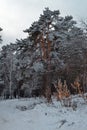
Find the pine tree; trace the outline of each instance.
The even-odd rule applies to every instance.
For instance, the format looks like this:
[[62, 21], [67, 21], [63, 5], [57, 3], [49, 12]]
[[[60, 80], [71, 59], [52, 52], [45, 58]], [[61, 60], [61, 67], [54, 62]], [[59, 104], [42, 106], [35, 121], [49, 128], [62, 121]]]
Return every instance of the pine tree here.
[[[2, 41], [1, 35], [0, 34], [0, 44]], [[0, 33], [2, 30], [2, 28], [0, 28]]]

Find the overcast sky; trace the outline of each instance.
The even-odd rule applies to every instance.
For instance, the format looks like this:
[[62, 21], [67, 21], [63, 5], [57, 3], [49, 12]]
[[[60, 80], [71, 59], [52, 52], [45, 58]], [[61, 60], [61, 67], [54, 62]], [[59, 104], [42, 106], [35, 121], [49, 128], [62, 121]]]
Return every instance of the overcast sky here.
[[51, 10], [55, 10], [59, 9], [61, 13], [62, 16], [68, 15], [72, 15], [75, 19], [81, 20], [79, 19], [87, 18], [87, 0], [0, 0], [0, 25], [3, 29], [2, 36], [4, 41], [2, 42], [6, 44], [11, 42], [15, 42], [16, 38], [18, 38], [19, 39], [27, 36], [27, 34], [24, 34], [23, 31], [24, 30], [27, 28], [29, 28], [32, 23], [33, 22], [37, 20], [38, 20], [39, 16], [42, 12], [45, 7], [49, 7]]

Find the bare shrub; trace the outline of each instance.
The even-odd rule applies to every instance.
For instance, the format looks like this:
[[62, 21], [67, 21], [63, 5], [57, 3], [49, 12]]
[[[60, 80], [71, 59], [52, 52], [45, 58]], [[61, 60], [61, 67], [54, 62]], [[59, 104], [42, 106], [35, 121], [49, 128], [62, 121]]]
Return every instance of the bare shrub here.
[[56, 87], [57, 93], [54, 95], [57, 97], [57, 101], [58, 99], [61, 103], [61, 105], [67, 106], [71, 106], [71, 101], [70, 92], [66, 83], [66, 81], [64, 81], [64, 85], [61, 81], [61, 79], [59, 79], [57, 84], [54, 83], [55, 89]]
[[80, 81], [79, 77], [77, 77], [74, 82], [75, 83], [71, 83], [72, 89], [73, 87], [76, 91], [76, 93], [81, 95], [81, 97], [83, 93], [82, 90], [80, 83]]

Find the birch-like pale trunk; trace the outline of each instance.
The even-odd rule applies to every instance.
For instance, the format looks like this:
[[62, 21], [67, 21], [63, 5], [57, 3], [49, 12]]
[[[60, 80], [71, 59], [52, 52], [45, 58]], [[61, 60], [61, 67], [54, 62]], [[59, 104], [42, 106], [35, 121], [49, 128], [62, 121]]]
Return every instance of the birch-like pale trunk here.
[[12, 99], [12, 74], [13, 62], [13, 55], [11, 53], [10, 65], [10, 73], [9, 78], [10, 80], [9, 87], [10, 99]]

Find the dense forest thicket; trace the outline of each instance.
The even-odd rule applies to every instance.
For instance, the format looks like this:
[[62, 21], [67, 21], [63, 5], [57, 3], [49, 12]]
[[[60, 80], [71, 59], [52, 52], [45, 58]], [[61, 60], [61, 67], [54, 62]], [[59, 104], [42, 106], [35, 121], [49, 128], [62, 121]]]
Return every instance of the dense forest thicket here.
[[[29, 29], [24, 30], [24, 32], [28, 34], [27, 38], [19, 40], [17, 39], [15, 43], [13, 45], [12, 43], [7, 45], [3, 46], [0, 52], [0, 95], [5, 97], [4, 98], [20, 97], [25, 97], [38, 96], [45, 95], [45, 96], [49, 95], [48, 98], [53, 94], [62, 90], [63, 91], [67, 93], [73, 94], [87, 91], [87, 38], [86, 27], [83, 29], [77, 26], [77, 25], [76, 21], [74, 21], [72, 16], [68, 16], [62, 17], [60, 14], [59, 10], [52, 11], [48, 8], [46, 8], [40, 16], [38, 20], [33, 23]], [[0, 41], [2, 41], [1, 38], [0, 36]], [[0, 31], [2, 31], [1, 27]], [[66, 90], [63, 89], [66, 88]]]

